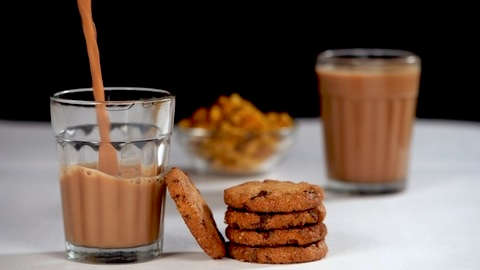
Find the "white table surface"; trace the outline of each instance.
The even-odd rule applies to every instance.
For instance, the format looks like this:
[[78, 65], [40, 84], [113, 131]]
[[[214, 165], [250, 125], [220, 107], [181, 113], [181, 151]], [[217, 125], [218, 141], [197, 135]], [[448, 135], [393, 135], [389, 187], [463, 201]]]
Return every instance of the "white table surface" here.
[[[194, 269], [346, 269], [480, 269], [480, 135], [480, 124], [472, 122], [435, 120], [417, 120], [414, 128], [408, 185], [405, 191], [395, 194], [375, 196], [348, 196], [326, 192], [325, 204], [327, 211], [325, 223], [329, 230], [326, 239], [329, 250], [327, 257], [315, 262], [285, 265], [268, 265], [242, 262], [227, 258], [213, 260], [204, 253], [186, 227], [171, 198], [167, 196], [165, 223], [164, 253], [161, 257], [142, 263], [115, 265], [97, 265], [74, 262], [65, 259], [63, 229], [54, 140], [49, 123], [37, 123], [0, 121], [0, 269]], [[223, 189], [247, 180], [259, 180], [267, 178], [296, 181], [306, 181], [323, 186], [326, 180], [320, 120], [316, 118], [299, 119], [299, 133], [295, 147], [283, 162], [273, 172], [249, 177], [225, 177], [191, 174], [192, 178], [210, 206], [221, 232], [225, 229], [223, 218], [226, 207], [223, 201]], [[188, 170], [188, 162], [173, 137], [170, 165]]]

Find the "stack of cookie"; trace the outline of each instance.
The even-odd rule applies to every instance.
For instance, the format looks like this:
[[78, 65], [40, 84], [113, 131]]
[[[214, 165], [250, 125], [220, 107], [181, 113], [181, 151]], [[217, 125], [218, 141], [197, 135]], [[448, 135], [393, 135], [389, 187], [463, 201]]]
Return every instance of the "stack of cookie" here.
[[250, 181], [224, 190], [224, 200], [228, 207], [225, 213], [225, 234], [229, 241], [227, 245], [228, 257], [248, 262], [279, 264], [298, 263], [319, 260], [325, 257], [328, 251], [325, 239], [327, 232], [327, 226], [323, 223], [326, 213], [323, 202], [324, 196], [322, 187], [304, 182], [296, 183], [289, 181], [270, 180]]

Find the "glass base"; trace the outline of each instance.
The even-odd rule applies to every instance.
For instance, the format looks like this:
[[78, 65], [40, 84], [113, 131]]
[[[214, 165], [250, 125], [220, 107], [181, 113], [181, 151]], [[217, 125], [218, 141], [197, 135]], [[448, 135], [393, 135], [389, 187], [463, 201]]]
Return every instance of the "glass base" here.
[[373, 194], [384, 194], [395, 193], [400, 192], [404, 190], [406, 186], [406, 181], [402, 180], [393, 182], [373, 183], [362, 183], [332, 179], [328, 179], [327, 182], [326, 189], [335, 192], [354, 194], [366, 194], [364, 195]]
[[75, 261], [89, 263], [113, 263], [111, 264], [120, 263], [125, 263], [142, 262], [147, 261], [159, 256], [162, 252], [162, 242], [155, 242], [151, 244], [143, 246], [130, 248], [95, 248], [78, 246], [67, 241], [66, 243], [67, 259]]

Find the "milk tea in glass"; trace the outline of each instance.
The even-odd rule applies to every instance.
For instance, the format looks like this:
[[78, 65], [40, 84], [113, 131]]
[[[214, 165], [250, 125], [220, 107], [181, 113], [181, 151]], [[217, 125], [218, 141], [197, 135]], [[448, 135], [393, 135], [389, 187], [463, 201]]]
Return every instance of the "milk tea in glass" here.
[[391, 49], [338, 49], [325, 51], [317, 56], [316, 70], [321, 101], [321, 117], [323, 124], [323, 133], [328, 174], [327, 189], [343, 192], [367, 194], [398, 192], [405, 189], [407, 181], [412, 132], [415, 117], [421, 70], [421, 62], [419, 57], [411, 52]]
[[[68, 90], [56, 93], [50, 98], [51, 122], [56, 140], [60, 184], [67, 255], [68, 259], [82, 262], [107, 263], [141, 262], [157, 257], [162, 253], [163, 237], [163, 224], [166, 187], [164, 177], [168, 168], [170, 141], [174, 119], [175, 103], [175, 96], [164, 90], [146, 88], [104, 87], [105, 101], [95, 101], [92, 88]], [[106, 117], [108, 121], [99, 121], [99, 117]]]

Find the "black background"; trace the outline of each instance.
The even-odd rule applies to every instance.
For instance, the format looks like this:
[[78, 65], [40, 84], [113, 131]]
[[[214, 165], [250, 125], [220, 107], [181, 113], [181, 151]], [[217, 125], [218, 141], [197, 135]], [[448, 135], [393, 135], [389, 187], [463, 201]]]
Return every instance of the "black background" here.
[[[288, 2], [261, 5], [242, 2], [218, 2], [211, 4], [197, 1], [191, 3], [179, 2], [173, 6], [157, 1], [117, 1], [93, 0], [93, 17], [97, 30], [104, 86], [132, 86], [160, 88], [173, 92], [177, 97], [176, 120], [189, 116], [199, 106], [209, 106], [221, 95], [229, 95], [235, 91], [264, 111], [286, 111], [294, 117], [316, 117], [320, 115], [320, 106], [314, 67], [317, 55], [324, 50], [338, 48], [392, 48], [412, 51], [422, 58], [422, 74], [417, 112], [418, 118], [464, 120], [480, 122], [479, 91], [480, 70], [478, 52], [479, 21], [473, 14], [474, 8], [466, 6], [458, 8], [436, 4], [421, 11], [418, 6], [405, 3], [380, 6], [373, 6], [361, 3], [356, 6], [344, 3], [334, 6], [314, 2], [304, 5]], [[58, 0], [50, 2], [21, 3], [14, 9], [20, 12], [8, 21], [3, 42], [8, 48], [3, 52], [7, 71], [3, 71], [3, 92], [11, 101], [5, 99], [0, 109], [0, 119], [35, 121], [49, 121], [49, 96], [58, 91], [92, 86], [87, 53], [76, 0]], [[20, 108], [28, 113], [19, 113]]]

